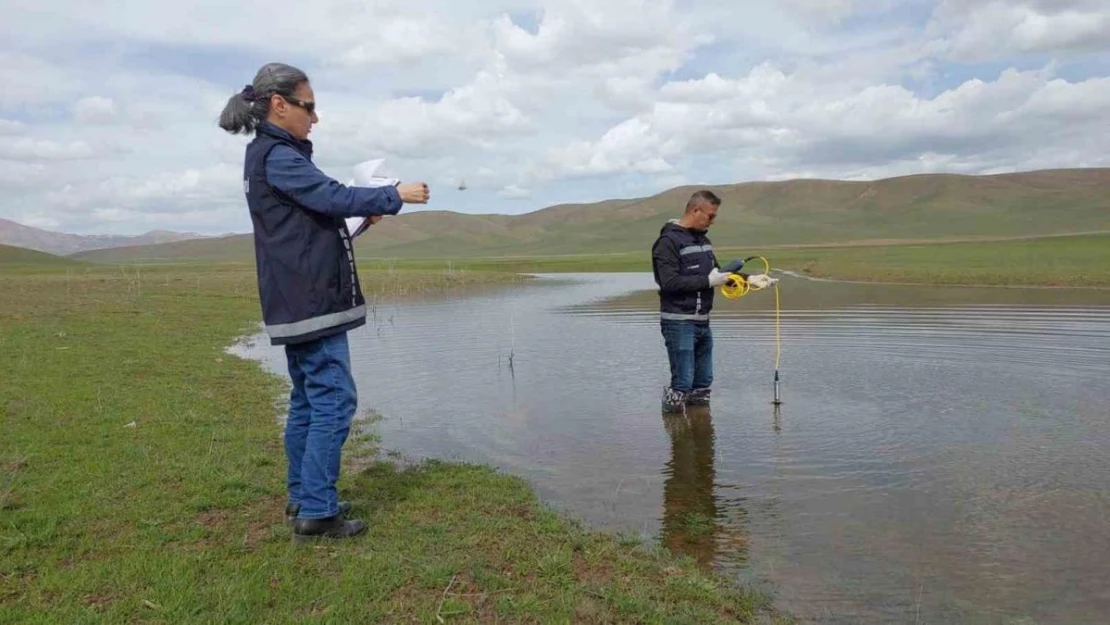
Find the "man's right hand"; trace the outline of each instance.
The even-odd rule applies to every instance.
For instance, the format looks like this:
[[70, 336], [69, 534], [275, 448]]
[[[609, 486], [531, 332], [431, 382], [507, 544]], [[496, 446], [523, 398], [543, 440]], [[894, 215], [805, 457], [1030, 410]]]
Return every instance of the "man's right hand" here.
[[708, 275], [708, 280], [711, 287], [721, 286], [730, 280], [730, 274], [720, 272], [717, 268], [713, 268]]
[[427, 184], [422, 182], [401, 184], [396, 187], [400, 197], [403, 203], [416, 204], [422, 204], [427, 203], [430, 197], [429, 189]]

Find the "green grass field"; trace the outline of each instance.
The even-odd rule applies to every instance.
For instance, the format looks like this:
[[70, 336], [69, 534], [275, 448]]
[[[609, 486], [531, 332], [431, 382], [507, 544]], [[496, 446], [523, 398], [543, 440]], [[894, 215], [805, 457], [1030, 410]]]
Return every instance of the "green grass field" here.
[[[372, 526], [368, 535], [349, 545], [295, 550], [281, 521], [283, 460], [277, 416], [285, 399], [283, 385], [258, 366], [223, 353], [234, 337], [255, 332], [259, 312], [252, 262], [95, 265], [12, 248], [0, 248], [0, 349], [0, 476], [0, 622], [245, 622], [263, 618], [269, 622], [379, 621], [454, 622], [718, 622], [768, 611], [767, 599], [730, 586], [681, 558], [580, 527], [542, 507], [524, 482], [481, 467], [435, 462], [401, 469], [374, 454], [372, 425], [348, 449], [349, 472], [340, 486]], [[717, 245], [721, 259], [762, 253], [774, 268], [846, 280], [965, 285], [1110, 286], [1110, 235], [1089, 235], [989, 242], [733, 249]], [[445, 297], [520, 282], [522, 272], [651, 271], [648, 253], [459, 260], [361, 259], [360, 267], [368, 298]]]
[[[976, 242], [825, 247], [731, 248], [718, 245], [717, 254], [722, 260], [759, 254], [767, 259], [773, 269], [794, 271], [812, 276], [848, 280], [929, 284], [1040, 286], [1077, 286], [1110, 287], [1110, 235], [1079, 235], [1016, 240]], [[447, 261], [435, 259], [362, 259], [359, 265], [376, 269], [398, 268], [436, 270], [447, 268], [487, 271], [530, 272], [594, 272], [651, 271], [650, 250], [633, 254], [592, 255], [507, 258], [482, 258]], [[748, 265], [748, 270], [761, 272], [764, 263], [757, 260]]]
[[[793, 271], [813, 276], [854, 281], [970, 285], [1110, 287], [1110, 234], [1091, 234], [967, 242], [949, 242], [735, 248], [721, 242], [715, 243], [720, 259], [761, 255], [768, 259], [773, 269]], [[468, 272], [489, 273], [538, 273], [651, 271], [650, 249], [634, 253], [462, 258], [382, 258], [359, 253], [359, 267], [366, 271], [407, 274], [413, 272], [442, 276], [446, 285], [449, 276], [465, 276]], [[86, 271], [88, 267], [122, 267], [139, 272], [159, 267], [204, 269], [214, 267], [252, 269], [252, 262], [146, 261], [120, 265], [100, 265], [31, 252], [19, 256], [10, 251], [6, 259], [0, 248], [0, 265], [6, 272], [37, 271], [46, 265], [67, 268], [73, 272]], [[755, 261], [748, 269], [762, 270], [762, 262]]]
[[[258, 314], [253, 268], [242, 265], [44, 268], [36, 272], [0, 270], [0, 380], [0, 622], [298, 623], [457, 622], [713, 623], [755, 620], [769, 608], [766, 598], [735, 588], [683, 558], [615, 536], [590, 532], [541, 505], [524, 482], [479, 466], [431, 462], [404, 469], [374, 455], [372, 424], [348, 444], [347, 471], [339, 486], [371, 528], [356, 541], [333, 546], [295, 547], [282, 521], [284, 461], [277, 418], [284, 401], [284, 384], [254, 363], [224, 353], [235, 337], [256, 331]], [[504, 285], [519, 279], [509, 273], [363, 272], [369, 297], [444, 296], [482, 286]]]

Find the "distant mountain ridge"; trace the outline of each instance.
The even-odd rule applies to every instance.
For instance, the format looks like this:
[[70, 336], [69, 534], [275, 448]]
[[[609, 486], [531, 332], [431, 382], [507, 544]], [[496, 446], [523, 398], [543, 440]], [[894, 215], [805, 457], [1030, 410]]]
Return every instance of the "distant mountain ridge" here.
[[0, 218], [0, 244], [38, 251], [63, 256], [92, 250], [118, 248], [128, 246], [154, 245], [188, 240], [210, 238], [206, 235], [194, 233], [182, 233], [163, 230], [155, 230], [136, 236], [110, 235], [80, 235], [55, 232], [24, 225], [10, 220]]

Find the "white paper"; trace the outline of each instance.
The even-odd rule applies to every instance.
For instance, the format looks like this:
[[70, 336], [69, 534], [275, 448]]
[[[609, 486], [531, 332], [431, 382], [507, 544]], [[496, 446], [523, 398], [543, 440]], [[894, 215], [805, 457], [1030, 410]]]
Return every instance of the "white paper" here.
[[[394, 186], [400, 183], [399, 179], [376, 176], [374, 175], [385, 159], [373, 159], [359, 163], [353, 167], [353, 178], [347, 182], [347, 186], [355, 186], [371, 188], [386, 186]], [[369, 226], [369, 218], [363, 217], [346, 218], [347, 228], [352, 238], [356, 237], [364, 232]]]

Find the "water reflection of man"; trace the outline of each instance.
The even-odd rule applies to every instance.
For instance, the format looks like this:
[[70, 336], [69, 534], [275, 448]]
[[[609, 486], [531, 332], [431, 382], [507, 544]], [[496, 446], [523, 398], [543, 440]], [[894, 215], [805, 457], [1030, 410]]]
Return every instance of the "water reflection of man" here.
[[713, 565], [716, 549], [715, 542], [719, 524], [717, 503], [714, 493], [715, 474], [714, 463], [714, 429], [708, 408], [690, 409], [688, 415], [663, 414], [664, 426], [671, 440], [671, 456], [664, 471], [663, 500], [664, 508], [662, 526], [663, 543], [672, 551], [692, 556], [704, 569]]

